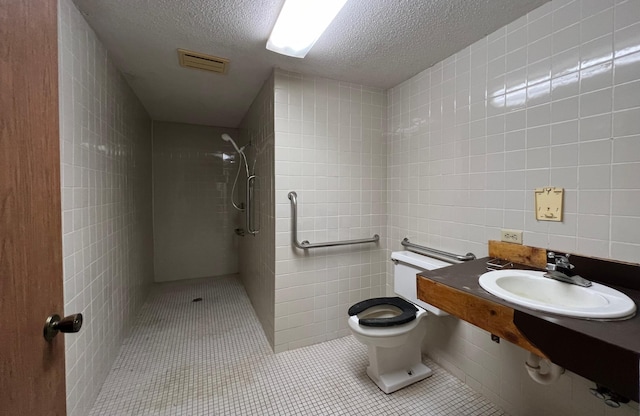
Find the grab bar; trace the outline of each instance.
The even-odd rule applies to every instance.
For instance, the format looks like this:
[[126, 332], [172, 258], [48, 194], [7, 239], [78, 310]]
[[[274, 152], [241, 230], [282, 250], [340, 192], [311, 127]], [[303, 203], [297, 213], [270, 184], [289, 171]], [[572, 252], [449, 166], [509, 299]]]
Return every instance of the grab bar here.
[[256, 175], [252, 175], [247, 178], [246, 185], [246, 205], [245, 209], [246, 231], [250, 234], [254, 236], [260, 231], [253, 228], [255, 220], [255, 214], [253, 206], [255, 188], [254, 190]]
[[443, 260], [450, 261], [447, 259], [452, 259], [456, 260], [460, 262], [464, 262], [477, 259], [473, 253], [468, 253], [465, 255], [459, 255], [443, 251], [412, 243], [407, 239], [409, 238], [404, 238], [400, 244], [405, 247], [411, 251], [419, 251], [424, 252], [422, 254], [434, 255], [436, 256], [443, 257]]
[[312, 248], [327, 247], [368, 243], [374, 243], [379, 241], [379, 235], [375, 234], [372, 238], [336, 241], [320, 243], [310, 243], [307, 239], [299, 243], [297, 236], [297, 194], [294, 190], [288, 193], [288, 197], [291, 201], [292, 233], [292, 244], [299, 249], [307, 249]]

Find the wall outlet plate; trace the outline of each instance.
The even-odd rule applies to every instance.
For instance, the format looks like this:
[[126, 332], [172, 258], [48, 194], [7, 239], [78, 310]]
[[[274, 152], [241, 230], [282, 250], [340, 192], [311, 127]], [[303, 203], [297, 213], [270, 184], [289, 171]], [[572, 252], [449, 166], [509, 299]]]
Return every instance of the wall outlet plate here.
[[563, 188], [552, 187], [536, 188], [535, 191], [535, 210], [536, 220], [541, 221], [552, 221], [561, 222], [563, 213], [563, 195], [564, 191]]
[[502, 229], [501, 232], [501, 241], [506, 242], [518, 244], [523, 244], [523, 231], [519, 230]]

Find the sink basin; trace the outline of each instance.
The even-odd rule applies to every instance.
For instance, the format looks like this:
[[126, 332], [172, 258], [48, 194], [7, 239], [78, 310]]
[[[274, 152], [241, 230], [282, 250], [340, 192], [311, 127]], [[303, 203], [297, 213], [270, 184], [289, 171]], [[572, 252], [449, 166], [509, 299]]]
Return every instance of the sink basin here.
[[479, 283], [482, 288], [500, 298], [513, 303], [533, 309], [572, 317], [594, 319], [617, 319], [631, 317], [637, 309], [633, 300], [626, 295], [614, 289], [594, 282], [591, 287], [583, 287], [554, 280], [543, 276], [546, 272], [512, 269], [487, 272], [480, 276]]

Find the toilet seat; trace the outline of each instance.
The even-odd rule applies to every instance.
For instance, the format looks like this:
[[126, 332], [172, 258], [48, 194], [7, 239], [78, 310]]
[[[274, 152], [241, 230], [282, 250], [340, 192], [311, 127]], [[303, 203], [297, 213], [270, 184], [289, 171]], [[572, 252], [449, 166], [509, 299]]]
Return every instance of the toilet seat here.
[[349, 316], [357, 315], [373, 307], [389, 305], [400, 309], [401, 313], [393, 317], [377, 318], [368, 318], [358, 319], [358, 324], [363, 326], [374, 327], [388, 327], [402, 325], [412, 321], [416, 319], [416, 314], [419, 310], [413, 304], [399, 297], [380, 297], [365, 300], [357, 303], [351, 306], [348, 311]]

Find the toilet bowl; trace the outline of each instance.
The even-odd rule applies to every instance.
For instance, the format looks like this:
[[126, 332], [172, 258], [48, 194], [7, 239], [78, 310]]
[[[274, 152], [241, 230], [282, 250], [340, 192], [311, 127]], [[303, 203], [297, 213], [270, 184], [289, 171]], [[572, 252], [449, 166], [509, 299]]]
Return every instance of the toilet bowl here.
[[348, 325], [355, 338], [368, 347], [369, 366], [367, 368], [367, 374], [381, 390], [388, 394], [428, 377], [432, 374], [432, 370], [422, 363], [421, 346], [426, 330], [424, 318], [429, 313], [439, 316], [448, 315], [443, 311], [417, 299], [416, 274], [426, 270], [431, 270], [450, 265], [448, 263], [408, 251], [393, 252], [391, 258], [394, 263], [394, 291], [400, 297], [389, 297], [368, 299], [352, 305], [349, 309]]

